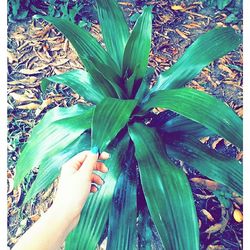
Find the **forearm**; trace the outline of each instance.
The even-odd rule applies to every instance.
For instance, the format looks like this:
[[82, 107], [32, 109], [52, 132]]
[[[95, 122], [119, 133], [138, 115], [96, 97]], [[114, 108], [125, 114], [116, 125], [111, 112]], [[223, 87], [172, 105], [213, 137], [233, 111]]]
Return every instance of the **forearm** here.
[[72, 229], [72, 222], [66, 218], [64, 214], [60, 214], [60, 210], [56, 209], [52, 206], [29, 230], [24, 234], [14, 247], [13, 250], [55, 250], [60, 248], [69, 233]]

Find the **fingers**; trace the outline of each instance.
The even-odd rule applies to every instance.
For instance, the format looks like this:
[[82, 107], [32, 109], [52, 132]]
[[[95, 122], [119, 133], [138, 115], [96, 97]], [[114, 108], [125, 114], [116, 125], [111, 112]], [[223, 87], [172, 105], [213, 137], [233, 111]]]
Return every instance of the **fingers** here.
[[100, 160], [108, 160], [106, 159], [110, 158], [110, 154], [106, 152], [102, 152], [99, 157]]
[[[99, 162], [97, 162], [98, 158], [98, 154], [93, 153], [90, 151], [84, 151], [79, 153], [72, 158], [63, 165], [61, 174], [71, 174], [79, 170], [80, 169], [86, 170], [84, 171], [89, 171], [89, 173], [92, 173], [93, 169], [106, 173], [109, 169], [103, 163]], [[102, 152], [99, 156], [100, 161], [101, 160], [105, 160], [109, 158], [110, 154], [106, 152]]]
[[98, 175], [96, 174], [92, 174], [91, 179], [92, 184], [91, 187], [90, 191], [94, 193], [98, 191], [98, 187], [95, 185], [100, 185], [100, 186], [104, 184], [104, 180]]
[[88, 151], [87, 156], [85, 160], [80, 168], [78, 172], [86, 174], [92, 174], [92, 172], [94, 169], [96, 165], [98, 158], [98, 154], [96, 153], [89, 152]]
[[92, 174], [91, 178], [91, 182], [98, 185], [103, 185], [104, 183], [104, 182], [100, 176], [96, 174]]
[[97, 162], [94, 168], [94, 170], [96, 170], [104, 173], [108, 172], [108, 168], [107, 167], [104, 163], [100, 162]]
[[90, 192], [95, 193], [99, 190], [98, 189], [95, 185], [91, 185], [91, 187]]

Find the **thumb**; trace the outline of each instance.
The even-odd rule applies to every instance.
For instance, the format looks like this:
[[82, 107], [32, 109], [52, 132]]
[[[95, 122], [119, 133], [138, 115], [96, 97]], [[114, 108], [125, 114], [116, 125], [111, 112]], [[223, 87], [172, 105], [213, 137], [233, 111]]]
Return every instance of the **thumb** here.
[[99, 155], [99, 151], [97, 147], [93, 147], [89, 153], [88, 153], [86, 158], [81, 167], [79, 170], [80, 173], [89, 174], [91, 175], [98, 159]]

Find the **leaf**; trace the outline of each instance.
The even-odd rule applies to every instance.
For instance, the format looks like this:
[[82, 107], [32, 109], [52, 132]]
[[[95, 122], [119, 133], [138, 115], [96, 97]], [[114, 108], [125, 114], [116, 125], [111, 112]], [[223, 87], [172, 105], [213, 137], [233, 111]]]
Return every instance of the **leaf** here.
[[137, 104], [137, 100], [123, 100], [111, 98], [107, 98], [97, 105], [94, 111], [92, 123], [91, 129], [92, 127], [91, 143], [92, 147], [97, 146], [101, 153], [109, 143], [118, 133], [126, 124], [129, 120], [131, 114]]
[[108, 217], [108, 213], [112, 202], [112, 198], [115, 186], [123, 165], [124, 160], [126, 160], [126, 152], [128, 147], [129, 137], [125, 135], [123, 139], [118, 137], [118, 145], [117, 142], [108, 148], [108, 152], [113, 156], [104, 162], [109, 167], [109, 172], [104, 176], [102, 176], [105, 182], [97, 193], [91, 194], [90, 195], [82, 211], [81, 215], [80, 220], [77, 226], [69, 235], [66, 240], [66, 250], [77, 250], [82, 249], [95, 250], [102, 233], [105, 227]]
[[94, 103], [98, 103], [105, 97], [109, 96], [109, 95], [101, 82], [96, 81], [92, 78], [90, 74], [83, 70], [73, 70], [65, 73], [48, 77], [43, 79], [41, 85], [42, 91], [45, 92], [48, 85], [52, 82], [56, 82], [61, 83], [72, 88], [72, 89], [86, 100]]
[[131, 23], [132, 22], [136, 22], [140, 16], [141, 15], [137, 12], [133, 14], [132, 14], [129, 19]]
[[60, 152], [83, 133], [86, 129], [90, 128], [91, 124], [91, 120], [93, 112], [93, 108], [81, 105], [76, 105], [69, 108], [55, 108], [49, 111], [37, 125], [33, 129], [30, 137], [27, 142], [22, 151], [19, 159], [16, 166], [16, 173], [14, 181], [15, 182], [14, 186], [17, 187], [23, 180], [23, 179], [29, 172], [33, 167], [38, 167], [46, 158], [52, 157]]
[[108, 237], [107, 250], [130, 250], [134, 249], [136, 244], [136, 220], [137, 216], [136, 197], [136, 191], [137, 187], [136, 178], [136, 163], [134, 157], [134, 148], [132, 143], [127, 152], [127, 159], [122, 167], [122, 171], [117, 181], [113, 197], [111, 209], [109, 215], [109, 222]]
[[217, 5], [219, 10], [223, 10], [227, 5], [229, 5], [232, 0], [217, 0]]
[[122, 11], [115, 0], [96, 0], [97, 5], [98, 17], [100, 23], [104, 41], [106, 46], [107, 50], [117, 64], [121, 70], [122, 66], [124, 51], [129, 35], [129, 29], [125, 19]]
[[[100, 80], [103, 85], [106, 86], [111, 85], [112, 87], [115, 91], [118, 97], [121, 99], [125, 97], [126, 97], [126, 95], [120, 87], [123, 80], [114, 72], [113, 68], [112, 68], [108, 65], [103, 64], [98, 62], [95, 58], [91, 57], [92, 58], [87, 58], [96, 66], [96, 70], [101, 69], [103, 70], [101, 71], [99, 70], [102, 76], [102, 80], [101, 78], [96, 79], [99, 80]], [[92, 76], [95, 78], [96, 73], [95, 71], [91, 71]], [[102, 71], [106, 73], [104, 75], [102, 72]]]
[[240, 148], [242, 148], [243, 133], [242, 128], [243, 126], [241, 118], [236, 115], [232, 109], [227, 106], [222, 102], [216, 99], [216, 98], [205, 93], [194, 89], [188, 88], [180, 88], [182, 89], [166, 90], [161, 90], [154, 93], [151, 98], [142, 106], [142, 110], [146, 111], [147, 110], [154, 107], [166, 108], [176, 112], [181, 115], [187, 118], [199, 123], [219, 135], [223, 137]]
[[151, 90], [151, 93], [158, 90], [179, 88], [184, 86], [188, 82], [198, 75], [203, 68], [208, 65], [213, 61], [223, 56], [229, 52], [237, 48], [241, 42], [241, 36], [235, 33], [234, 29], [229, 27], [219, 27], [221, 28], [216, 28], [202, 35], [193, 43], [189, 47], [182, 56], [171, 68], [164, 72], [160, 74], [159, 78], [157, 82]]
[[[96, 59], [94, 62], [93, 58], [89, 58], [89, 57], [84, 59], [86, 65], [88, 62], [88, 70], [90, 74], [96, 82], [98, 82], [102, 84], [103, 89], [105, 89], [106, 95], [112, 97], [117, 97], [121, 98], [122, 97], [121, 90], [117, 84], [116, 83], [109, 80], [107, 74], [109, 73], [104, 71], [107, 70], [108, 66], [106, 67], [101, 66], [102, 64], [96, 62], [98, 61]], [[99, 69], [100, 65], [102, 70], [99, 70]]]
[[188, 119], [182, 116], [176, 116], [168, 121], [163, 125], [159, 128], [163, 131], [169, 133], [175, 133], [179, 134], [181, 133], [185, 135], [191, 135], [197, 138], [208, 136], [212, 136], [216, 134], [215, 133], [198, 123]]
[[36, 68], [30, 69], [22, 69], [18, 71], [21, 73], [27, 75], [34, 75], [43, 73], [43, 70], [49, 66], [46, 64], [44, 65]]
[[135, 99], [139, 99], [137, 100], [142, 101], [144, 97], [149, 91], [149, 89], [150, 83], [153, 77], [154, 73], [154, 68], [152, 67], [147, 67], [147, 70], [143, 80], [142, 81], [142, 82], [136, 94]]
[[138, 249], [141, 250], [150, 250], [152, 249], [151, 246], [152, 232], [150, 216], [147, 206], [142, 210], [140, 210], [138, 218]]
[[62, 165], [75, 155], [83, 151], [84, 150], [89, 150], [90, 148], [90, 135], [87, 133], [83, 133], [85, 134], [81, 135], [75, 140], [67, 146], [60, 152], [59, 152], [51, 157], [47, 157], [40, 165], [38, 174], [35, 180], [24, 199], [24, 203], [29, 202], [36, 194], [45, 189], [49, 187], [58, 176], [60, 173]]
[[139, 167], [139, 172], [143, 190], [151, 217], [157, 228], [165, 249], [192, 250], [199, 249], [199, 236], [198, 221], [191, 189], [186, 176], [182, 170], [178, 169], [171, 163], [166, 154], [161, 139], [155, 130], [148, 128], [142, 124], [138, 123], [135, 123], [131, 126], [129, 126], [129, 134], [135, 146], [135, 154]]
[[136, 69], [136, 75], [131, 97], [133, 98], [140, 86], [141, 81], [145, 74], [147, 69], [148, 59], [150, 51], [151, 42], [152, 28], [152, 15], [151, 13], [152, 7], [146, 7], [141, 15], [138, 19], [135, 25], [126, 45], [124, 54], [123, 63], [123, 74], [128, 78], [133, 74]]
[[231, 13], [229, 16], [227, 16], [226, 20], [225, 18], [225, 23], [236, 23], [240, 20], [236, 17], [238, 16], [235, 16], [235, 15]]
[[235, 160], [226, 157], [209, 148], [205, 145], [200, 142], [196, 139], [192, 137], [180, 136], [179, 138], [175, 138], [174, 142], [168, 142], [166, 148], [168, 153], [177, 158], [189, 164], [193, 167], [197, 169], [200, 173], [206, 176], [215, 181], [225, 185], [238, 193], [242, 195], [243, 193], [243, 171], [242, 164]]
[[177, 11], [185, 11], [185, 7], [184, 9], [181, 5], [172, 5], [171, 8], [172, 10]]
[[240, 210], [236, 209], [235, 209], [233, 213], [234, 220], [239, 223], [241, 223], [243, 220], [243, 216]]
[[110, 56], [101, 46], [94, 37], [90, 35], [87, 31], [81, 28], [67, 20], [59, 18], [48, 16], [35, 15], [34, 18], [42, 18], [48, 22], [52, 23], [55, 26], [66, 36], [73, 46], [78, 54], [85, 67], [89, 72], [89, 65], [85, 58], [88, 57], [93, 57], [101, 63], [108, 65], [118, 74], [119, 71], [117, 66]]
[[39, 108], [41, 104], [39, 103], [27, 103], [29, 104], [20, 105], [15, 108], [17, 108], [23, 110], [30, 110]]

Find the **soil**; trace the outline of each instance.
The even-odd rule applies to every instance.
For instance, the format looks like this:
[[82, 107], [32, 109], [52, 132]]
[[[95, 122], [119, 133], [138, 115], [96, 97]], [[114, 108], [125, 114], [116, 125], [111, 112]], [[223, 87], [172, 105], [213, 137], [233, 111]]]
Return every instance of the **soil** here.
[[[16, 23], [9, 23], [8, 30], [8, 167], [7, 171], [8, 185], [8, 247], [12, 247], [18, 239], [48, 208], [52, 203], [52, 198], [56, 188], [56, 182], [47, 190], [40, 193], [31, 204], [22, 206], [22, 202], [27, 190], [35, 179], [38, 169], [34, 169], [17, 190], [13, 190], [13, 180], [15, 173], [15, 165], [21, 150], [35, 124], [39, 121], [48, 110], [56, 106], [69, 106], [84, 101], [80, 96], [73, 92], [69, 88], [59, 84], [49, 88], [45, 95], [41, 92], [40, 82], [43, 77], [61, 73], [71, 69], [82, 68], [82, 64], [69, 43], [54, 27], [44, 22], [29, 19]], [[188, 46], [201, 34], [217, 26], [230, 26], [239, 32], [243, 31], [242, 21], [232, 24], [224, 22], [229, 14], [228, 10], [216, 11], [204, 6], [200, 1], [136, 1], [120, 2], [120, 6], [124, 9], [128, 21], [132, 27], [134, 23], [133, 14], [141, 12], [144, 4], [154, 5], [153, 36], [149, 65], [155, 69], [152, 85], [159, 73], [169, 68], [183, 53]], [[235, 210], [243, 214], [243, 203], [241, 198], [208, 179], [181, 162], [177, 162], [185, 169], [190, 181], [195, 198], [200, 227], [201, 249], [207, 250], [218, 249], [242, 249], [243, 223], [236, 221]], [[201, 74], [189, 83], [190, 87], [212, 94], [229, 105], [239, 116], [243, 118], [242, 53], [242, 47], [239, 48], [213, 63], [204, 69]], [[217, 137], [202, 139], [208, 145], [218, 151], [242, 161], [243, 153], [224, 139]], [[102, 39], [99, 23], [92, 18], [90, 31], [101, 43]], [[158, 244], [155, 249], [162, 249]]]

